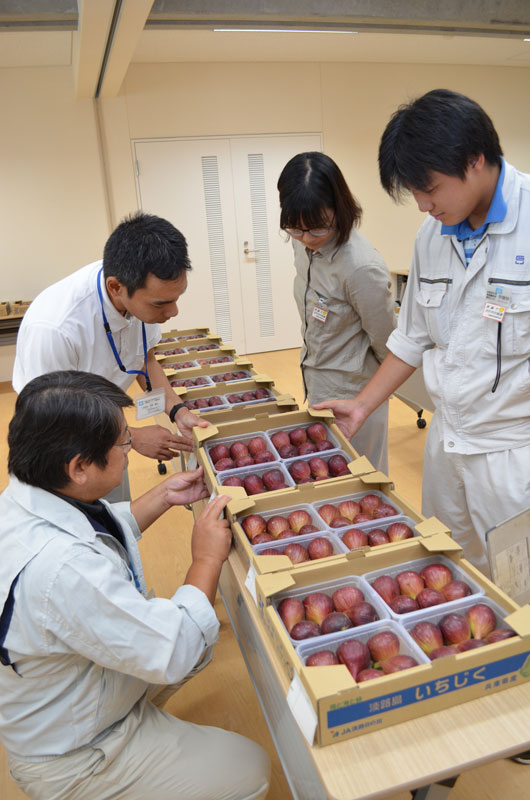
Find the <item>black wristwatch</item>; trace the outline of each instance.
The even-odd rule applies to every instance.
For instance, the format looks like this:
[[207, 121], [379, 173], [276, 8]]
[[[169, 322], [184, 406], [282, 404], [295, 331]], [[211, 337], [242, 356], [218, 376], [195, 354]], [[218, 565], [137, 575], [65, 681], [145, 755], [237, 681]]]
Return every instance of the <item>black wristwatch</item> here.
[[175, 423], [175, 419], [176, 415], [181, 408], [186, 407], [186, 404], [181, 402], [181, 403], [174, 405], [171, 409], [168, 415], [172, 423]]

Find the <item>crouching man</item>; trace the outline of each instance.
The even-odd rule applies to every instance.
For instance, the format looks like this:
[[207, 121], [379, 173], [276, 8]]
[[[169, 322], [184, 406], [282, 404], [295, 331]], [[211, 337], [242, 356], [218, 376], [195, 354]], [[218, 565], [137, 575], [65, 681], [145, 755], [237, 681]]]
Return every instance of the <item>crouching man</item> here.
[[171, 506], [193, 502], [207, 495], [201, 469], [172, 476], [131, 503], [109, 504], [99, 499], [119, 484], [132, 440], [121, 408], [131, 405], [130, 397], [104, 377], [68, 370], [41, 375], [28, 383], [19, 395], [8, 434], [10, 483], [0, 498], [0, 739], [7, 750], [11, 774], [22, 791], [35, 800], [146, 800], [258, 800], [268, 794], [269, 758], [257, 744], [235, 733], [181, 721], [158, 708], [173, 688], [207, 665], [220, 628], [212, 606], [221, 569], [232, 542], [227, 521], [218, 519], [228, 499], [220, 496], [209, 504], [197, 520], [191, 537], [192, 562], [184, 583], [170, 599], [147, 598], [137, 542], [142, 532]]

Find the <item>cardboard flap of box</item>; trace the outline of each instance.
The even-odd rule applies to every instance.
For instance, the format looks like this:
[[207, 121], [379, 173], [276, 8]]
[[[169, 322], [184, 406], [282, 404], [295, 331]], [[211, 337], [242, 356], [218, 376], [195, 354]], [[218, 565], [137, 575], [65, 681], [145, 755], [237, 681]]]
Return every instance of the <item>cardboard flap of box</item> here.
[[276, 396], [275, 400], [278, 406], [283, 406], [287, 405], [291, 406], [296, 404], [295, 398], [291, 395], [287, 393], [283, 393]]
[[290, 574], [283, 572], [276, 572], [272, 573], [266, 573], [262, 575], [258, 575], [256, 579], [256, 583], [262, 595], [268, 597], [281, 591], [291, 588], [295, 585], [295, 582]]
[[252, 380], [253, 380], [258, 383], [267, 383], [274, 384], [274, 382], [272, 378], [266, 374], [264, 373], [258, 373], [252, 376]]
[[225, 351], [229, 351], [234, 352], [234, 348], [232, 344], [230, 343], [220, 343], [219, 345], [219, 349]]
[[277, 555], [262, 555], [256, 554], [255, 557], [256, 562], [262, 572], [271, 572], [276, 569], [280, 570], [284, 570], [292, 567], [293, 565], [289, 557], [283, 554]]
[[231, 487], [234, 488], [242, 489], [245, 494], [237, 495], [237, 499], [230, 501], [227, 507], [231, 514], [235, 517], [242, 512], [251, 509], [255, 504], [253, 497], [247, 495], [243, 487]]
[[333, 412], [329, 409], [320, 409], [308, 408], [307, 411], [309, 415], [318, 418], [334, 419]]
[[178, 394], [180, 397], [184, 397], [188, 392], [188, 391], [187, 387], [183, 386], [179, 387], [174, 387], [174, 388], [178, 389]]
[[362, 456], [357, 459], [353, 461], [348, 463], [348, 470], [354, 477], [358, 477], [366, 475], [367, 473], [371, 473], [375, 472], [375, 468], [371, 463], [366, 456]]
[[432, 516], [421, 522], [416, 525], [416, 529], [422, 536], [426, 537], [435, 535], [439, 533], [450, 535], [450, 530], [436, 517]]
[[244, 487], [237, 486], [223, 485], [218, 490], [218, 495], [225, 495], [230, 496], [234, 499], [228, 502], [227, 506], [230, 506], [232, 502], [237, 501], [244, 498], [246, 494]]
[[195, 442], [199, 445], [206, 440], [218, 434], [219, 433], [218, 428], [214, 425], [210, 425], [204, 428], [196, 426], [193, 427], [193, 437]]
[[530, 605], [525, 605], [509, 615], [505, 618], [505, 622], [516, 631], [517, 634], [521, 636], [526, 636], [530, 635]]
[[358, 475], [364, 483], [369, 484], [386, 484], [389, 488], [394, 489], [394, 484], [392, 480], [381, 471], [376, 471], [374, 467], [372, 467], [372, 470], [366, 473]]
[[234, 361], [235, 364], [239, 366], [253, 366], [252, 362], [246, 358], [244, 357], [239, 356], [235, 356]]
[[421, 541], [423, 547], [430, 552], [439, 552], [443, 551], [456, 552], [462, 552], [462, 547], [446, 533], [440, 532], [427, 537]]
[[327, 697], [330, 693], [330, 688], [332, 688], [334, 694], [347, 690], [351, 691], [354, 682], [351, 674], [344, 664], [315, 667], [302, 667], [300, 671], [300, 676], [303, 683], [312, 698]]

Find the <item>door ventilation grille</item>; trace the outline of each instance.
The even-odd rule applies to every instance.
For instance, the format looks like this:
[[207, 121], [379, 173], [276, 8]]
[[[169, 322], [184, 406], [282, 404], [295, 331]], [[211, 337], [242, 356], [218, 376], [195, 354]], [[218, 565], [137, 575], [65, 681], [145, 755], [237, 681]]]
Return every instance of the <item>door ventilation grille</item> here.
[[202, 156], [201, 159], [208, 239], [213, 298], [216, 326], [216, 332], [225, 340], [229, 342], [232, 338], [230, 308], [226, 263], [224, 234], [220, 190], [218, 163], [216, 156]]
[[249, 177], [254, 248], [258, 251], [256, 255], [256, 285], [259, 317], [260, 335], [264, 337], [275, 336], [274, 323], [270, 258], [267, 216], [263, 154], [248, 154]]

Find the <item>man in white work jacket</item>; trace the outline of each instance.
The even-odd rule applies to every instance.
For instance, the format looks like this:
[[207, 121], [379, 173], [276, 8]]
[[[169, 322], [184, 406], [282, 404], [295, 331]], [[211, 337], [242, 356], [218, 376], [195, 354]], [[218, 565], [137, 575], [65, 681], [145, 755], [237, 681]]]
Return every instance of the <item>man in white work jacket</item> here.
[[383, 133], [379, 153], [380, 176], [384, 189], [395, 199], [408, 190], [428, 217], [418, 233], [404, 301], [399, 316], [398, 328], [388, 338], [389, 353], [364, 390], [356, 398], [317, 405], [334, 409], [339, 426], [350, 438], [374, 409], [393, 392], [421, 365], [435, 411], [426, 442], [423, 482], [423, 513], [442, 519], [474, 565], [489, 575], [485, 538], [486, 530], [530, 505], [530, 178], [504, 161], [497, 133], [487, 113], [471, 99], [447, 90], [435, 90], [397, 110]]
[[[206, 426], [207, 422], [199, 419], [186, 408], [172, 387], [154, 355], [154, 347], [161, 338], [161, 324], [178, 314], [177, 302], [187, 288], [187, 272], [191, 269], [185, 237], [168, 221], [152, 215], [137, 213], [126, 219], [113, 231], [104, 248], [103, 260], [89, 264], [41, 292], [31, 304], [24, 317], [18, 335], [12, 385], [17, 393], [34, 377], [55, 370], [75, 369], [102, 375], [126, 391], [136, 377], [142, 389], [159, 390], [157, 413], [166, 412], [179, 429], [180, 436], [159, 425], [131, 427], [132, 447], [141, 454], [154, 459], [169, 460], [181, 451], [192, 449], [191, 429], [195, 425]], [[123, 499], [131, 499], [126, 484]]]
[[229, 498], [220, 496], [207, 505], [195, 523], [191, 538], [191, 563], [183, 583], [170, 598], [148, 597], [137, 542], [148, 526], [174, 505], [189, 503], [208, 496], [201, 468], [169, 477], [131, 503], [109, 504], [99, 499], [119, 483], [132, 438], [122, 410], [133, 402], [123, 391], [99, 375], [73, 371], [48, 373], [29, 382], [19, 395], [8, 433], [10, 483], [0, 498], [0, 738], [7, 751], [11, 774], [21, 790], [34, 800], [197, 800], [260, 800], [268, 790], [269, 761], [261, 746], [235, 733], [178, 719], [159, 708], [178, 687], [209, 663], [220, 626], [213, 607], [220, 571], [230, 549], [231, 531], [221, 512]]

